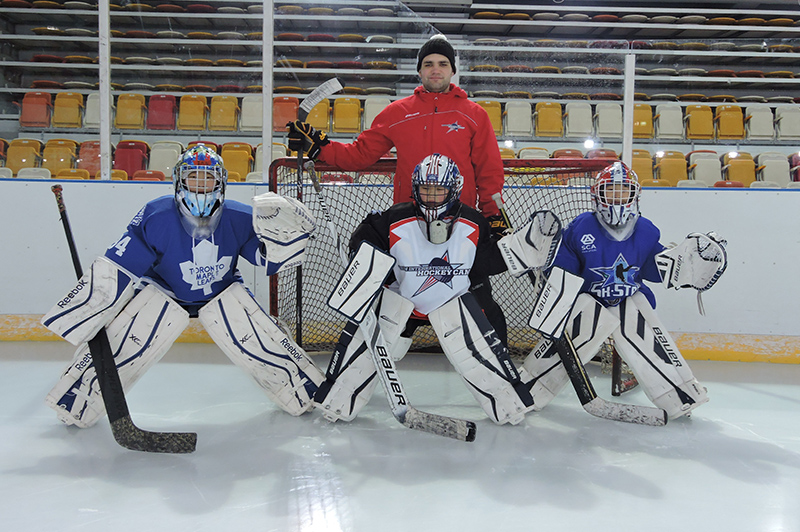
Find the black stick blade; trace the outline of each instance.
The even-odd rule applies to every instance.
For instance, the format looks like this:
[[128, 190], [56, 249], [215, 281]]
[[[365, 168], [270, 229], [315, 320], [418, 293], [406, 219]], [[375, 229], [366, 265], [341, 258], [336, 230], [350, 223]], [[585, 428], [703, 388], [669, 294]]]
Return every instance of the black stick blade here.
[[128, 416], [117, 419], [111, 423], [111, 427], [113, 435], [118, 444], [128, 449], [137, 451], [159, 453], [185, 454], [193, 452], [196, 448], [197, 434], [189, 432], [182, 433], [178, 432], [153, 432], [140, 429], [133, 424], [132, 419]]

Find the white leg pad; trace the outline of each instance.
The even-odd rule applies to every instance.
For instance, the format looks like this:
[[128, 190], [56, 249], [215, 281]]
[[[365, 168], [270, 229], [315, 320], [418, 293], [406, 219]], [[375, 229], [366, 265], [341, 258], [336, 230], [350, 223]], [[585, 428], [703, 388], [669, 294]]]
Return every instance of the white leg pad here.
[[665, 410], [671, 420], [686, 414], [695, 408], [708, 401], [706, 388], [697, 381], [673, 340], [644, 296], [638, 292], [622, 302], [619, 307], [621, 326], [614, 334], [615, 346], [620, 356], [628, 365], [649, 399], [657, 406]]
[[[576, 300], [573, 310], [569, 318], [566, 330], [572, 339], [582, 363], [586, 364], [593, 358], [605, 341], [619, 325], [619, 321], [614, 314], [604, 307], [591, 296], [587, 294], [581, 294]], [[520, 376], [523, 382], [529, 384], [534, 401], [533, 410], [542, 410], [570, 381], [553, 342], [547, 339], [542, 339], [526, 358], [520, 370]]]
[[77, 283], [42, 319], [42, 324], [74, 345], [78, 346], [91, 340], [102, 327], [108, 324], [132, 298], [134, 294], [134, 282], [132, 276], [105, 257], [98, 257]]
[[[139, 292], [106, 328], [124, 391], [130, 389], [149, 368], [161, 359], [184, 329], [189, 325], [189, 315], [185, 310], [154, 286], [150, 285]], [[93, 425], [105, 412], [88, 344], [83, 344], [77, 351], [72, 362], [64, 372], [60, 380], [47, 396], [45, 401], [48, 406], [55, 409], [59, 418], [65, 423], [84, 428]]]
[[509, 423], [513, 425], [520, 423], [532, 404], [530, 394], [522, 385], [519, 375], [502, 343], [472, 294], [468, 293], [450, 301], [429, 314], [429, 319], [438, 337], [440, 344], [448, 359], [462, 378], [470, 391], [490, 418], [497, 424]]
[[342, 333], [330, 360], [325, 381], [319, 388], [314, 398], [315, 405], [327, 420], [334, 422], [339, 420], [346, 421], [353, 420], [370, 399], [378, 382], [376, 367], [366, 345], [362, 328], [350, 321]]
[[313, 408], [312, 397], [324, 378], [321, 372], [307, 355], [279, 326], [276, 320], [267, 314], [259, 305], [242, 284], [234, 283], [219, 295], [201, 308], [197, 316], [213, 340], [233, 363], [250, 374], [276, 404], [291, 415], [298, 416]]
[[400, 336], [405, 327], [410, 316], [414, 309], [413, 302], [392, 291], [387, 288], [383, 288], [378, 305], [378, 324], [389, 352], [395, 361], [400, 360], [404, 357], [412, 343], [412, 338], [404, 338]]

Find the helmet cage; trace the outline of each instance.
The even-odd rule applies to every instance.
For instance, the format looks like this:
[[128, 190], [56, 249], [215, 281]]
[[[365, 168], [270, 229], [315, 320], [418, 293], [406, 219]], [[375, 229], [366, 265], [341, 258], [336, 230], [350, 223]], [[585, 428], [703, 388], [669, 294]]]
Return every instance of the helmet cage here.
[[[446, 156], [439, 154], [434, 154], [427, 157], [417, 165], [412, 174], [412, 195], [415, 208], [419, 216], [429, 223], [443, 218], [459, 200], [463, 183], [463, 179], [455, 163]], [[420, 192], [420, 185], [433, 185], [447, 188], [447, 193], [444, 199], [433, 204], [423, 201]]]
[[613, 227], [622, 226], [639, 215], [639, 203], [640, 187], [636, 174], [622, 163], [615, 163], [600, 172], [591, 188], [592, 198], [595, 210], [605, 223]]
[[180, 160], [173, 169], [173, 179], [176, 201], [183, 206], [192, 216], [203, 218], [211, 216], [223, 203], [227, 180], [227, 172], [219, 155], [211, 149], [203, 145], [196, 145], [184, 153]]

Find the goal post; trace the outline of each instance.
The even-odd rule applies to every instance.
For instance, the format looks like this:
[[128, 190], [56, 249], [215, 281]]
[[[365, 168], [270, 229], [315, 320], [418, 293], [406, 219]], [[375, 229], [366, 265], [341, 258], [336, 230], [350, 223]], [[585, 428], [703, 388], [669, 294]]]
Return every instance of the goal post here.
[[[297, 323], [301, 322], [303, 347], [308, 351], [332, 351], [345, 324], [343, 318], [326, 304], [330, 291], [339, 278], [342, 270], [335, 241], [327, 231], [317, 230], [310, 240], [302, 272], [301, 291], [297, 290], [297, 278], [293, 270], [272, 276], [270, 288], [270, 313], [282, 319], [290, 331], [294, 331]], [[508, 214], [514, 226], [521, 225], [534, 210], [548, 209], [556, 213], [565, 225], [580, 213], [591, 209], [590, 184], [598, 172], [614, 161], [610, 159], [557, 158], [553, 159], [504, 159], [505, 179], [504, 196]], [[345, 240], [357, 226], [372, 210], [384, 210], [392, 205], [395, 159], [382, 159], [366, 169], [355, 172], [345, 171], [321, 162], [316, 164], [316, 169], [325, 192], [325, 200], [336, 227]], [[527, 325], [535, 290], [525, 279], [514, 279], [506, 273], [490, 277], [494, 297], [504, 312], [508, 324], [509, 348], [513, 356], [520, 357], [528, 354], [538, 340], [538, 336]], [[298, 191], [304, 202], [320, 221], [323, 217], [318, 200], [307, 175], [300, 191], [297, 176], [297, 158], [281, 158], [271, 162], [269, 179], [270, 189], [282, 195], [298, 198]], [[417, 328], [411, 350], [437, 349], [438, 343], [430, 326]], [[301, 302], [297, 304], [297, 292], [301, 293]]]

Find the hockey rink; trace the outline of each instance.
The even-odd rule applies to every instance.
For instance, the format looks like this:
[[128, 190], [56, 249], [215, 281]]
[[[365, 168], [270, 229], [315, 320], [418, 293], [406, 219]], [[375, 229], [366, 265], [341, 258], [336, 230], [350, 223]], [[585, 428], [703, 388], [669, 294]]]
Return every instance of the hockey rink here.
[[[699, 380], [708, 387], [711, 401], [697, 410], [691, 419], [680, 419], [659, 428], [624, 424], [595, 418], [584, 412], [571, 389], [567, 389], [543, 412], [530, 414], [520, 426], [496, 426], [489, 422], [442, 355], [410, 355], [398, 365], [409, 396], [418, 409], [476, 420], [479, 429], [475, 443], [464, 443], [406, 429], [395, 421], [380, 390], [355, 422], [331, 425], [316, 412], [295, 419], [277, 409], [251, 380], [211, 344], [178, 344], [127, 394], [133, 420], [141, 429], [197, 431], [198, 449], [190, 455], [157, 455], [124, 450], [113, 441], [106, 419], [85, 431], [62, 426], [42, 400], [73, 353], [67, 342], [0, 342], [2, 416], [0, 446], [0, 514], [5, 531], [257, 531], [262, 532], [373, 531], [612, 531], [795, 532], [800, 530], [800, 365], [689, 361]], [[610, 400], [609, 377], [591, 365], [589, 370], [600, 395]], [[615, 400], [649, 405], [641, 390], [635, 390]], [[314, 361], [324, 368], [328, 357], [317, 356]]]

